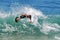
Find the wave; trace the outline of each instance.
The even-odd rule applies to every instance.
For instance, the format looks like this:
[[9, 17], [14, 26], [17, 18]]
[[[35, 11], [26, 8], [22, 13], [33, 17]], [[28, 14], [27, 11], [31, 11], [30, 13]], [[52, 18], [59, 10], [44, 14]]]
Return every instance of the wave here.
[[[15, 7], [17, 8], [13, 7], [15, 8], [11, 7], [11, 12], [13, 13], [9, 13], [3, 12], [4, 13], [0, 12], [0, 34], [12, 34], [16, 33], [21, 34], [32, 34], [30, 35], [35, 34], [41, 35], [39, 34], [42, 33], [46, 35], [47, 35], [60, 32], [60, 22], [59, 24], [60, 21], [59, 20], [60, 16], [56, 17], [57, 16], [48, 16], [50, 15], [47, 16], [43, 14], [40, 10], [37, 10], [31, 7], [23, 6], [25, 7]], [[32, 15], [32, 23], [29, 23], [29, 19], [24, 19], [20, 20], [17, 24], [15, 21], [15, 17], [17, 17], [18, 15], [18, 18], [21, 14], [25, 13]]]

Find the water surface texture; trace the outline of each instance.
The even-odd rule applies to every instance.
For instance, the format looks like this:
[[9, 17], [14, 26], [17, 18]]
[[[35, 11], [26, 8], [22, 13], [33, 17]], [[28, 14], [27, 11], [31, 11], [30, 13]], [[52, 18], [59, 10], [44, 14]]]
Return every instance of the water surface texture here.
[[[60, 1], [58, 0], [0, 0], [0, 40], [60, 40], [60, 2], [59, 4]], [[29, 19], [27, 18], [26, 18], [19, 20], [16, 24], [15, 19], [15, 17], [20, 17], [21, 14], [25, 14], [23, 13], [29, 14], [32, 16], [31, 20], [32, 18], [32, 23], [29, 23]]]

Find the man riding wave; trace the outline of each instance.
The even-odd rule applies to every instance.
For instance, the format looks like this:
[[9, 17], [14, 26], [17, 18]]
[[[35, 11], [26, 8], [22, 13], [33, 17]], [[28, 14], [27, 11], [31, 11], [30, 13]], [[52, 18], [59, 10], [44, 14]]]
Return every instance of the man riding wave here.
[[31, 15], [26, 14], [22, 14], [20, 17], [16, 17], [15, 20], [15, 22], [17, 22], [21, 19], [25, 18], [29, 18], [30, 20], [30, 24], [32, 22], [31, 19]]

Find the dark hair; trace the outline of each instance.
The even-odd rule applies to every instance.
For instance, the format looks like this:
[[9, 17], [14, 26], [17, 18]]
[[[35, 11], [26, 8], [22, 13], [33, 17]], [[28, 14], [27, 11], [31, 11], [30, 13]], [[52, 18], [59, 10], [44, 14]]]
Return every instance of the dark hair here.
[[16, 17], [15, 20], [15, 22], [18, 22], [17, 19], [18, 18], [20, 17]]

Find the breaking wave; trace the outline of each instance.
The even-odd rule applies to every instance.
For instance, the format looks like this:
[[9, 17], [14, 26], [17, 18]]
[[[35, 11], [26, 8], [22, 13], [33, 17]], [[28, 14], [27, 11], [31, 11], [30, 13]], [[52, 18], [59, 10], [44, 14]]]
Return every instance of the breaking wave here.
[[[11, 10], [12, 13], [10, 13], [2, 12], [4, 13], [0, 12], [0, 32], [1, 36], [3, 34], [24, 34], [27, 35], [25, 34], [30, 35], [36, 34], [39, 35], [42, 33], [46, 35], [50, 35], [55, 34], [60, 32], [60, 23], [59, 19], [60, 21], [60, 16], [54, 16], [50, 15], [52, 16], [48, 15], [48, 16], [43, 14], [40, 10], [37, 10], [31, 7], [23, 6], [25, 7], [17, 7], [15, 8], [11, 7], [12, 12]], [[15, 21], [15, 17], [17, 17], [18, 15], [18, 18], [21, 14], [25, 13], [32, 15], [32, 23], [29, 23], [29, 19], [25, 18], [27, 19], [24, 19], [20, 20], [17, 24]], [[56, 38], [57, 38], [57, 37], [56, 36]]]

